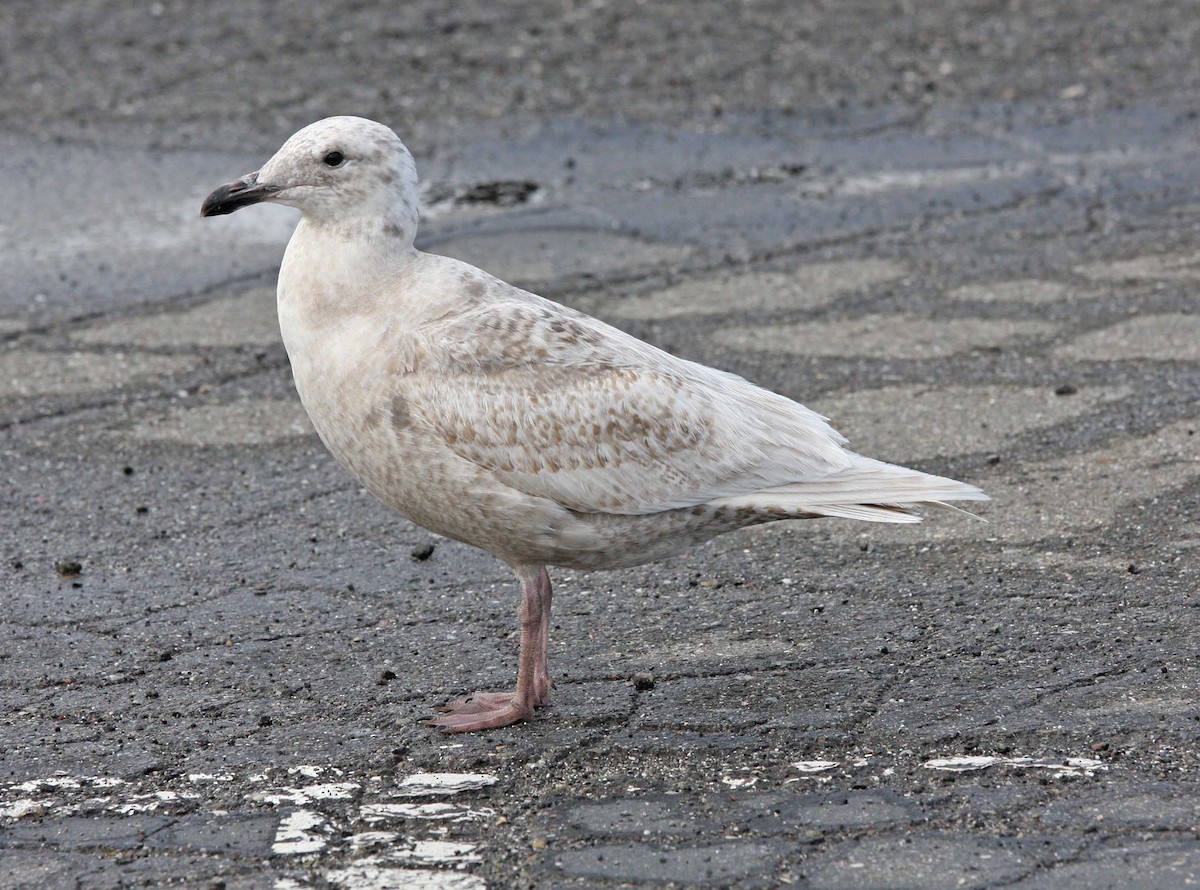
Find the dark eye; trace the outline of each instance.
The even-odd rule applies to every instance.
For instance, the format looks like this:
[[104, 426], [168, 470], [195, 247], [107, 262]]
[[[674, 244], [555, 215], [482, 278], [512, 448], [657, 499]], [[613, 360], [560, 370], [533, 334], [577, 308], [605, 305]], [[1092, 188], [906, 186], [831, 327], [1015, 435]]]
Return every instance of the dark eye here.
[[343, 153], [335, 150], [327, 152], [323, 157], [322, 160], [325, 165], [332, 168], [340, 166], [345, 160]]

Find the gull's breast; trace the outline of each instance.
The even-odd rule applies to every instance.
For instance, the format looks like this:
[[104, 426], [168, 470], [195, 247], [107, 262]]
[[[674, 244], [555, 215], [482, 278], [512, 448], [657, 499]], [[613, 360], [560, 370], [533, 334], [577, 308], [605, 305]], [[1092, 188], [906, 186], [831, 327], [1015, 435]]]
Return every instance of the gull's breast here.
[[[509, 560], [524, 559], [546, 551], [562, 534], [592, 537], [585, 526], [565, 508], [544, 499], [529, 496], [500, 482], [492, 473], [454, 453], [424, 419], [421, 394], [425, 386], [446, 386], [450, 382], [414, 372], [418, 360], [413, 344], [368, 322], [344, 321], [324, 329], [288, 324], [281, 312], [281, 324], [298, 394], [317, 432], [329, 451], [364, 487], [392, 509], [435, 533], [483, 548]], [[580, 546], [596, 546], [598, 542], [579, 540]]]

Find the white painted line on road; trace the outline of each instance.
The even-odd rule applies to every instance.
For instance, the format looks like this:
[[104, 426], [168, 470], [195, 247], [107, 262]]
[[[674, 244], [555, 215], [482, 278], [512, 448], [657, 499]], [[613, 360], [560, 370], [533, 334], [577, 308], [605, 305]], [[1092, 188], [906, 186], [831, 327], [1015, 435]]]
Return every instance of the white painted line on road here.
[[272, 853], [280, 855], [300, 855], [318, 852], [326, 846], [327, 839], [315, 833], [312, 830], [326, 826], [326, 819], [317, 812], [306, 810], [298, 810], [283, 816], [276, 831], [275, 841], [272, 845]]
[[923, 764], [928, 769], [956, 772], [982, 770], [998, 765], [1016, 768], [1051, 769], [1056, 771], [1056, 777], [1079, 775], [1090, 775], [1099, 770], [1107, 770], [1107, 765], [1098, 759], [1073, 757], [1060, 758], [1004, 757], [981, 755], [931, 759]]
[[[57, 775], [9, 785], [6, 790], [10, 796], [15, 793], [20, 796], [0, 800], [0, 820], [18, 820], [31, 815], [63, 816], [80, 812], [93, 812], [100, 810], [126, 815], [156, 811], [164, 805], [199, 798], [200, 793], [164, 790], [147, 793], [130, 793], [131, 789], [124, 789], [124, 795], [114, 799], [110, 796], [80, 796], [96, 789], [117, 789], [130, 784], [118, 777]], [[46, 794], [57, 794], [62, 796], [50, 797]], [[62, 797], [73, 796], [74, 800]]]
[[389, 831], [369, 831], [363, 832], [350, 836], [347, 840], [351, 847], [358, 848], [390, 843], [401, 837], [397, 832]]
[[373, 865], [357, 865], [325, 873], [327, 880], [350, 890], [486, 890], [487, 885], [482, 878], [460, 873], [419, 869], [390, 868]]
[[440, 865], [460, 868], [481, 861], [481, 856], [477, 853], [478, 845], [470, 843], [435, 840], [407, 840], [408, 846], [388, 849], [380, 854], [361, 861], [362, 865], [385, 865], [396, 862], [410, 862], [422, 865]]
[[[365, 831], [345, 838], [340, 829], [347, 816], [326, 815], [306, 805], [358, 799], [368, 781], [381, 782], [380, 776], [364, 781], [331, 781], [289, 786], [259, 786], [249, 799], [276, 807], [288, 807], [281, 816], [271, 847], [272, 855], [291, 857], [329, 854], [337, 850], [374, 853], [371, 857], [324, 874], [326, 881], [351, 890], [384, 890], [395, 887], [435, 890], [486, 890], [484, 879], [461, 873], [464, 869], [483, 860], [477, 844], [439, 839], [418, 839], [396, 831]], [[234, 781], [234, 774], [191, 773], [182, 790], [155, 790], [114, 777], [57, 775], [6, 785], [0, 798], [0, 820], [11, 822], [26, 818], [106, 811], [126, 816], [167, 810], [204, 797], [203, 787]], [[420, 820], [436, 824], [435, 832], [445, 834], [447, 825], [485, 821], [497, 816], [494, 809], [440, 801], [392, 801], [361, 805], [348, 818], [353, 821]], [[402, 779], [394, 792], [402, 798], [451, 795], [485, 788], [498, 782], [495, 775], [471, 773], [418, 773]], [[340, 769], [303, 765], [287, 769], [289, 779], [339, 778], [345, 775]], [[298, 890], [312, 885], [302, 877], [277, 880], [274, 890]], [[270, 783], [273, 770], [247, 776], [254, 783]], [[115, 790], [110, 798], [95, 792]], [[427, 866], [437, 866], [444, 870], [431, 872]], [[210, 810], [211, 815], [225, 814], [223, 810]]]
[[1000, 758], [992, 756], [961, 756], [963, 757], [942, 758], [930, 760], [924, 763], [925, 768], [945, 771], [960, 772], [986, 769], [1000, 762]]
[[741, 778], [737, 777], [723, 776], [720, 781], [733, 789], [739, 789], [753, 787], [758, 781], [758, 777], [749, 777]]
[[30, 799], [21, 799], [0, 804], [0, 820], [7, 819], [19, 819], [27, 815], [42, 812], [52, 806], [55, 801], [42, 801]]
[[458, 794], [463, 791], [479, 789], [494, 784], [498, 781], [497, 777], [486, 774], [456, 773], [419, 773], [407, 777], [400, 782], [396, 792], [399, 796], [410, 797]]
[[[324, 767], [313, 765], [298, 765], [300, 766], [290, 767], [287, 770], [288, 775], [293, 775], [298, 774], [307, 778], [318, 778], [324, 770]], [[339, 775], [341, 771], [337, 771]]]
[[130, 815], [136, 813], [153, 812], [165, 803], [199, 798], [200, 794], [165, 790], [144, 794], [138, 794], [128, 798], [126, 802], [107, 808], [122, 815]]
[[341, 782], [337, 783], [326, 783], [294, 788], [273, 789], [257, 792], [251, 795], [251, 799], [274, 805], [286, 804], [295, 805], [304, 805], [316, 800], [341, 799], [351, 799], [361, 786], [358, 782]]
[[415, 819], [440, 820], [455, 823], [461, 823], [486, 819], [495, 815], [495, 810], [484, 807], [474, 809], [461, 805], [438, 802], [420, 804], [410, 803], [386, 803], [366, 804], [361, 807], [361, 816], [365, 821], [372, 822], [388, 819]]
[[824, 772], [835, 768], [840, 765], [838, 761], [816, 760], [800, 761], [791, 763], [792, 767], [802, 773], [810, 774]]
[[28, 792], [40, 790], [63, 789], [77, 789], [85, 787], [110, 788], [125, 784], [124, 780], [113, 777], [90, 776], [74, 777], [62, 775], [32, 780], [13, 786], [13, 790]]

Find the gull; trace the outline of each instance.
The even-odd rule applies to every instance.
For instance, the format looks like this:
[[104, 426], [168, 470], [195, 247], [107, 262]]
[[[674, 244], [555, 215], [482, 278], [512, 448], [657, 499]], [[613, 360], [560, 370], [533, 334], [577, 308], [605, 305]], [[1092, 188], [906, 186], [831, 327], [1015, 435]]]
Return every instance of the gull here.
[[552, 591], [547, 566], [586, 570], [615, 569], [662, 559], [722, 533], [775, 520], [828, 517], [895, 523], [920, 521], [910, 508], [923, 503], [988, 499], [974, 486], [857, 455], [820, 414], [738, 376], [677, 357], [587, 315], [511, 285], [463, 262], [417, 250], [418, 181], [413, 157], [391, 128], [363, 118], [342, 116], [321, 120], [296, 132], [261, 169], [213, 191], [202, 204], [202, 216], [222, 215], [262, 201], [288, 205], [301, 213], [279, 269], [278, 320], [299, 396], [321, 439], [339, 462], [388, 507], [437, 534], [484, 549], [507, 563], [521, 583], [519, 663], [514, 691], [480, 692], [446, 702], [427, 723], [449, 733], [485, 730], [528, 720], [551, 697], [547, 650]]

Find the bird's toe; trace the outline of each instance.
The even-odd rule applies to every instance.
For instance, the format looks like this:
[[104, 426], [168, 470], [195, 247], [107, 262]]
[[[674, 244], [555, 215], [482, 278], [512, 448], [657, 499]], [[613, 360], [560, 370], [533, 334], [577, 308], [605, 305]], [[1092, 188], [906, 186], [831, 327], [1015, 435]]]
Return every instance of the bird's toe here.
[[441, 713], [468, 714], [478, 714], [502, 709], [509, 705], [515, 698], [515, 692], [486, 692], [478, 691], [469, 695], [449, 700], [444, 704], [439, 706], [435, 709]]
[[532, 705], [521, 703], [512, 698], [507, 704], [493, 708], [474, 710], [457, 710], [441, 714], [423, 722], [424, 725], [437, 728], [446, 733], [472, 732], [502, 727], [532, 719], [534, 710]]

